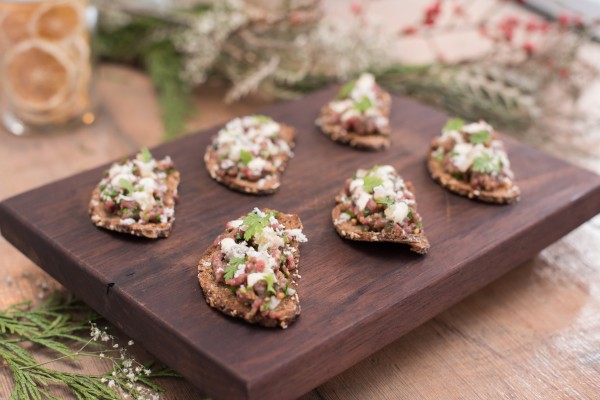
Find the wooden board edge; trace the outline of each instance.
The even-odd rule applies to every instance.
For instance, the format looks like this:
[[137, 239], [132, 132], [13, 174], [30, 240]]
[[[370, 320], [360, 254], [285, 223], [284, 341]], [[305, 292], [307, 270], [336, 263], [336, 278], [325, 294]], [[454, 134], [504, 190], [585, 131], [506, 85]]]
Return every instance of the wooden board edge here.
[[[283, 390], [291, 398], [299, 397], [322, 384], [436, 316], [504, 275], [533, 257], [546, 247], [589, 220], [600, 212], [600, 176], [595, 184], [586, 193], [552, 213], [548, 218], [541, 219], [493, 249], [489, 249], [468, 261], [462, 269], [453, 269], [449, 275], [441, 276], [424, 290], [414, 293], [401, 303], [378, 311], [344, 331], [340, 331], [326, 342], [315, 346], [298, 358], [287, 362], [285, 366], [265, 372], [263, 376], [250, 382], [249, 391], [249, 399], [277, 399]], [[308, 372], [302, 366], [307, 361], [327, 366], [321, 369], [327, 373], [320, 373], [312, 379], [309, 385], [303, 377]], [[552, 224], [552, 217], [565, 213], [569, 208], [571, 216], [567, 223], [561, 225], [561, 230], [549, 229]], [[293, 386], [283, 383], [279, 385], [274, 384], [281, 369], [285, 368], [288, 372], [286, 381], [290, 380], [301, 384]], [[381, 321], [389, 321], [388, 327], [377, 331], [377, 340], [373, 339], [373, 332], [368, 326]], [[448, 293], [452, 293], [451, 297], [446, 297], [443, 302], [424, 302], [423, 295], [439, 298]], [[421, 317], [408, 322], [397, 315], [418, 315]], [[335, 362], [327, 357], [335, 350], [336, 356]], [[495, 269], [481, 268], [481, 265], [496, 265]], [[350, 335], [355, 339], [350, 342], [343, 340]], [[332, 347], [332, 341], [338, 344]], [[448, 286], [454, 290], [448, 291]]]
[[[27, 220], [22, 218], [5, 201], [0, 203], [0, 234], [13, 246], [93, 309], [97, 311], [115, 326], [136, 342], [145, 347], [145, 341], [133, 327], [140, 326], [152, 326], [155, 336], [177, 336], [178, 332], [145, 314], [139, 303], [132, 299], [116, 286], [107, 287], [111, 280], [100, 276], [95, 276], [81, 266], [66, 253], [56, 249], [48, 238]], [[182, 336], [179, 342], [184, 344], [186, 354], [193, 354], [195, 368], [178, 368], [179, 353], [166, 346], [158, 351], [147, 349], [155, 357], [178, 372], [192, 384], [208, 395], [219, 398], [236, 399], [249, 399], [247, 379], [236, 374], [235, 370], [206, 355], [196, 351]], [[61, 273], [59, 266], [68, 266], [67, 270], [79, 269], [81, 275]], [[199, 384], [196, 372], [205, 372], [206, 385]], [[83, 282], [100, 282], [92, 288], [79, 285]], [[228, 385], [213, 385], [209, 383], [225, 379]], [[121, 324], [119, 320], [129, 321], [127, 325]], [[78, 276], [77, 282], [71, 278]]]

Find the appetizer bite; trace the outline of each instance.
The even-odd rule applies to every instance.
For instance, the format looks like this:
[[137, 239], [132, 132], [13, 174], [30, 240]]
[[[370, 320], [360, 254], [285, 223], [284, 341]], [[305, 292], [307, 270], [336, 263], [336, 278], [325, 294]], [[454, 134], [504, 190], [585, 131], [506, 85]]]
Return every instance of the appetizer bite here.
[[225, 314], [243, 319], [250, 323], [271, 327], [287, 328], [300, 314], [299, 298], [297, 293], [299, 257], [299, 244], [308, 241], [302, 230], [302, 223], [297, 215], [283, 213], [267, 209], [261, 210], [256, 208], [245, 216], [227, 223], [225, 232], [216, 238], [200, 261], [198, 278], [207, 303]]
[[275, 192], [280, 187], [280, 176], [283, 172], [289, 159], [293, 156], [291, 149], [294, 145], [295, 132], [293, 128], [276, 122], [269, 117], [261, 115], [254, 115], [232, 120], [213, 137], [212, 143], [207, 147], [204, 159], [208, 171], [212, 178], [235, 190], [247, 193], [258, 194], [267, 194]]
[[492, 126], [483, 121], [467, 124], [461, 119], [450, 119], [442, 130], [441, 136], [434, 139], [431, 145], [428, 160], [428, 169], [433, 179], [449, 190], [458, 194], [485, 202], [503, 204], [510, 204], [519, 200], [520, 190], [515, 181], [513, 172], [502, 142], [498, 137]]
[[143, 148], [135, 159], [113, 164], [105, 173], [103, 178], [93, 192], [89, 207], [89, 212], [92, 221], [96, 226], [111, 230], [149, 238], [169, 237], [175, 219], [174, 210], [180, 178], [179, 172], [175, 169], [173, 161], [168, 156], [161, 160], [155, 160], [147, 148]]
[[389, 116], [391, 101], [391, 96], [379, 86], [376, 83], [373, 75], [364, 72], [357, 80], [350, 82], [343, 86], [335, 99], [323, 107], [319, 118], [316, 122], [324, 133], [333, 140], [358, 148], [370, 150], [383, 150], [391, 145]]
[[360, 241], [383, 242], [396, 242], [410, 245], [411, 250], [420, 254], [426, 254], [430, 246], [423, 229], [422, 219], [417, 210], [417, 205], [413, 188], [411, 182], [405, 182], [398, 174], [392, 165], [375, 166], [369, 170], [358, 169], [352, 178], [346, 179], [345, 188], [336, 198], [337, 203], [332, 212], [332, 217], [335, 228], [341, 237], [348, 239]]

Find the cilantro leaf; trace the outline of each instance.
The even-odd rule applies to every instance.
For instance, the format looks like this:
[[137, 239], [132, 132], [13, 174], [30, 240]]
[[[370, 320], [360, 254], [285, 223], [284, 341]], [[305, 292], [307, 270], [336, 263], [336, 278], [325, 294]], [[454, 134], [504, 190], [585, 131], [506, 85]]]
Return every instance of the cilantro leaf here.
[[454, 118], [447, 121], [443, 129], [443, 131], [459, 131], [464, 125], [464, 120], [463, 120], [459, 118]]
[[375, 187], [380, 185], [384, 182], [383, 181], [382, 179], [374, 176], [370, 176], [368, 175], [363, 178], [363, 187], [366, 192], [371, 193]]
[[276, 294], [276, 292], [274, 288], [274, 275], [270, 274], [266, 274], [265, 276], [264, 274], [264, 279], [267, 283], [267, 292], [272, 294]]
[[482, 131], [477, 133], [470, 135], [469, 139], [470, 143], [475, 144], [481, 143], [485, 143], [489, 140], [490, 136], [490, 133], [486, 131]]
[[388, 207], [394, 204], [395, 202], [392, 198], [388, 197], [383, 199], [378, 199], [374, 201], [378, 204], [384, 204], [388, 206]]
[[488, 173], [496, 172], [500, 171], [500, 164], [491, 157], [489, 153], [486, 152], [475, 158], [473, 162], [472, 169], [474, 172], [485, 173], [490, 174]]
[[273, 121], [274, 120], [270, 117], [265, 115], [253, 115], [254, 119], [260, 124], [261, 124]]
[[265, 217], [262, 217], [253, 211], [243, 219], [242, 227], [243, 226], [247, 227], [244, 233], [244, 240], [249, 241], [253, 238], [259, 236], [262, 232], [265, 227], [270, 225], [270, 217], [277, 214], [273, 212], [268, 212]]
[[226, 268], [225, 269], [225, 273], [223, 277], [225, 281], [229, 280], [234, 278], [235, 273], [240, 265], [244, 263], [245, 263], [246, 259], [244, 258], [234, 258], [230, 259], [228, 264]]
[[243, 149], [240, 152], [240, 158], [242, 162], [244, 165], [248, 165], [250, 161], [254, 158], [252, 154], [249, 152]]
[[153, 158], [153, 157], [150, 151], [145, 147], [140, 150], [140, 154], [142, 155], [142, 161], [148, 163], [146, 162], [150, 162]]
[[355, 103], [354, 106], [355, 109], [361, 112], [365, 112], [373, 106], [373, 104], [369, 98], [365, 96], [364, 96], [360, 98], [360, 100]]
[[355, 81], [350, 81], [343, 86], [338, 93], [337, 98], [338, 99], [344, 99], [348, 97], [353, 90], [355, 86]]
[[134, 192], [134, 188], [132, 184], [128, 180], [121, 178], [119, 181], [119, 186], [124, 189], [127, 190], [128, 194], [130, 194]]

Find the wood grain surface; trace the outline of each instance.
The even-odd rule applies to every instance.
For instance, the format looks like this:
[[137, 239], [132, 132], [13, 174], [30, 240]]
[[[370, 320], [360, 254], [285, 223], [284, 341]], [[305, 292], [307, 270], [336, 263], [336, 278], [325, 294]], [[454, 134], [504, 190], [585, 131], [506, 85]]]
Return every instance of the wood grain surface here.
[[[171, 238], [157, 242], [108, 233], [91, 226], [84, 208], [104, 166], [1, 203], [3, 235], [72, 291], [161, 359], [186, 376], [194, 384], [219, 397], [277, 398], [297, 396], [330, 378], [511, 269], [600, 211], [600, 177], [509, 140], [508, 149], [522, 191], [523, 202], [509, 208], [481, 204], [447, 193], [428, 178], [424, 162], [428, 143], [443, 124], [445, 115], [405, 99], [395, 99], [392, 115], [394, 145], [385, 153], [362, 153], [334, 143], [318, 132], [313, 123], [320, 106], [335, 93], [329, 89], [296, 102], [276, 106], [267, 113], [299, 129], [297, 152], [283, 177], [282, 189], [274, 196], [257, 198], [231, 192], [211, 180], [203, 169], [202, 154], [213, 130], [158, 147], [156, 156], [172, 155], [182, 173], [181, 200], [176, 210], [177, 221]], [[309, 241], [302, 249], [300, 294], [304, 313], [296, 324], [284, 332], [268, 331], [228, 319], [208, 308], [203, 300], [195, 278], [196, 261], [228, 220], [256, 206], [266, 206], [301, 215]], [[335, 194], [356, 168], [376, 164], [393, 163], [405, 178], [414, 182], [425, 227], [432, 244], [431, 252], [425, 259], [395, 245], [347, 243], [337, 236], [328, 217]]]

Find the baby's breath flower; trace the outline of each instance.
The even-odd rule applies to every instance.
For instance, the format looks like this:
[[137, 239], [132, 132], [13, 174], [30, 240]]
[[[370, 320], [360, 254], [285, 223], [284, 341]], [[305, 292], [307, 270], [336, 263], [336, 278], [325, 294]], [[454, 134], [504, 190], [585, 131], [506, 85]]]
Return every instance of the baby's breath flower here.
[[129, 347], [130, 346], [134, 345], [134, 341], [133, 340], [129, 340], [128, 343]]
[[115, 381], [111, 379], [111, 380], [108, 381], [108, 387], [110, 388], [114, 388], [115, 386]]

